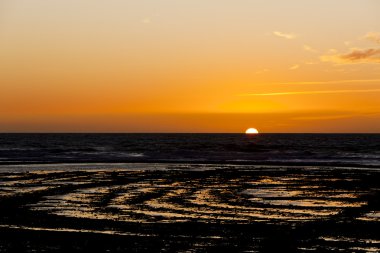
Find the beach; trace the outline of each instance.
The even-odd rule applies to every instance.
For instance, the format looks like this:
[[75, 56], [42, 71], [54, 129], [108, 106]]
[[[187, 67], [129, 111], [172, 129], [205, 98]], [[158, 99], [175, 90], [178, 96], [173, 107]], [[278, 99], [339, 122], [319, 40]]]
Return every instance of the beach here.
[[329, 252], [333, 251], [356, 252], [378, 252], [380, 248], [380, 235], [378, 231], [380, 219], [380, 171], [375, 168], [312, 166], [271, 166], [226, 164], [141, 163], [130, 164], [97, 164], [3, 165], [0, 169], [0, 213], [0, 251], [5, 252], [68, 252], [84, 251], [105, 252], [218, 252], [222, 250], [233, 252]]
[[70, 252], [156, 252], [201, 253], [205, 252], [300, 253], [317, 252], [380, 253], [380, 0], [261, 1], [166, 0], [112, 1], [94, 0], [88, 1], [0, 0], [0, 253]]

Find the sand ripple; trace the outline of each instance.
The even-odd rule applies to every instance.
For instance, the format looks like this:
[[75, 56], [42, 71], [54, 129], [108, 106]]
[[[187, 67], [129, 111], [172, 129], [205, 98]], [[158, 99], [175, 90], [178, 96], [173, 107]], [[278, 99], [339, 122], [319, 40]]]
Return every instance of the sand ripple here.
[[[28, 173], [3, 173], [0, 188], [0, 196], [3, 202], [18, 199], [19, 206], [29, 212], [50, 217], [59, 217], [71, 219], [102, 222], [117, 222], [135, 224], [183, 224], [190, 223], [247, 225], [256, 224], [299, 227], [318, 222], [322, 224], [349, 222], [379, 222], [379, 211], [373, 201], [375, 197], [366, 173], [315, 168], [299, 169], [250, 168], [222, 169], [210, 166], [201, 171], [197, 165], [191, 171], [191, 165], [185, 170], [173, 168], [165, 171], [127, 170], [45, 171], [35, 171]], [[360, 246], [350, 242], [351, 249], [363, 248], [371, 251], [378, 246], [372, 243], [376, 238], [369, 239], [371, 245], [363, 245], [363, 239], [358, 238], [353, 242], [360, 242]], [[97, 231], [101, 233], [113, 233], [110, 229], [104, 230], [85, 228], [65, 228], [59, 227], [59, 231]], [[331, 239], [336, 237], [325, 235], [319, 235], [316, 240], [331, 244]], [[314, 248], [304, 241], [298, 248], [299, 251], [308, 251]], [[11, 228], [23, 228], [34, 229], [29, 225], [2, 224]], [[43, 228], [39, 224], [38, 228], [47, 231], [53, 231], [53, 227]], [[128, 235], [128, 231], [118, 231], [118, 235]], [[217, 237], [222, 235], [209, 234]], [[149, 231], [150, 235], [156, 231]]]

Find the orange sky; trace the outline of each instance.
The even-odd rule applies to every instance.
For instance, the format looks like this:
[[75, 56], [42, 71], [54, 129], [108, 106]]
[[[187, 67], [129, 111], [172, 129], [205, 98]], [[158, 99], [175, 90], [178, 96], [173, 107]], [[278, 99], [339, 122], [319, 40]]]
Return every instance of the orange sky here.
[[256, 127], [262, 132], [380, 132], [380, 19], [378, 13], [380, 4], [377, 0], [311, 1], [239, 0], [235, 1], [213, 0], [145, 0], [133, 1], [69, 0], [65, 1], [25, 0], [2, 0], [0, 6], [0, 132], [244, 132], [247, 127]]

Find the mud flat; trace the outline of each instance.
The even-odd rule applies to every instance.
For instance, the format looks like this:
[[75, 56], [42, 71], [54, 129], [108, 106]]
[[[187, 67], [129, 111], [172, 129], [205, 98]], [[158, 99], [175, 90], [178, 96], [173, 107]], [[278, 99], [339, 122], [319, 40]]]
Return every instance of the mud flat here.
[[309, 166], [274, 166], [210, 164], [160, 164], [156, 166], [139, 164], [125, 169], [112, 166], [93, 169], [88, 165], [83, 169], [59, 169], [60, 165], [55, 165], [54, 169], [35, 166], [29, 171], [27, 166], [20, 170], [0, 170], [0, 252], [76, 252], [83, 251], [104, 252], [218, 252], [222, 250], [233, 252], [380, 252], [380, 168], [341, 168]]

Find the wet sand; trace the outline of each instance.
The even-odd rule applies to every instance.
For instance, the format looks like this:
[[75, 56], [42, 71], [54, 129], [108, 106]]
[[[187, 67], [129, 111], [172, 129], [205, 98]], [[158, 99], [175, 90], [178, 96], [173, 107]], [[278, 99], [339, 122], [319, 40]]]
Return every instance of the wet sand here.
[[233, 252], [339, 252], [380, 252], [380, 170], [375, 168], [351, 168], [231, 165], [162, 164], [156, 168], [144, 169], [141, 165], [127, 169], [118, 169], [111, 166], [107, 169], [63, 170], [46, 168], [18, 171], [0, 171], [0, 252], [74, 252], [79, 251], [108, 252], [218, 252], [222, 250]]

